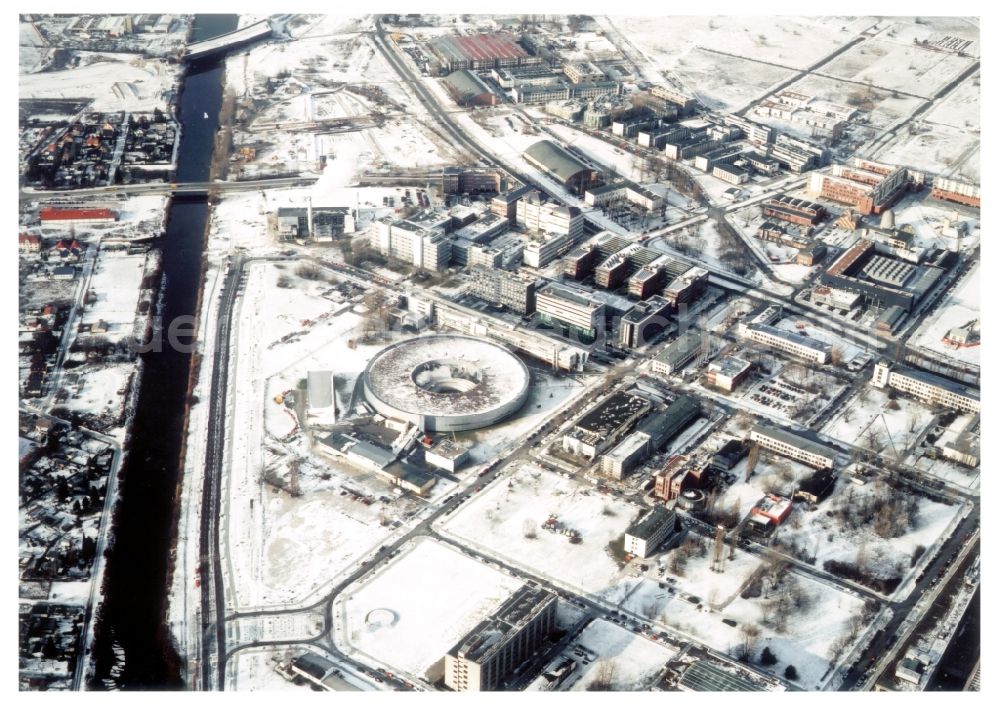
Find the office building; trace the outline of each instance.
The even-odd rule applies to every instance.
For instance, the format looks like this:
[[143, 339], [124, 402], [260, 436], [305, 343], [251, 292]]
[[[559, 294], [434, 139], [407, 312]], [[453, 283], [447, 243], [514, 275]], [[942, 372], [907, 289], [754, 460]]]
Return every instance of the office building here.
[[773, 218], [806, 227], [819, 223], [828, 215], [824, 206], [814, 202], [785, 195], [779, 195], [765, 201], [762, 206], [763, 213], [766, 217]]
[[555, 629], [556, 595], [539, 588], [525, 585], [512, 594], [493, 614], [479, 623], [445, 655], [445, 685], [454, 691], [471, 692], [498, 690], [502, 681], [546, 642], [549, 634]]
[[902, 196], [909, 184], [909, 174], [907, 168], [881, 164], [853, 157], [849, 165], [835, 165], [829, 173], [815, 173], [810, 177], [809, 186], [810, 194], [852, 206], [862, 215], [880, 214]]
[[760, 343], [819, 364], [827, 364], [831, 359], [832, 346], [806, 336], [767, 325], [752, 324], [746, 326], [745, 338], [751, 341]]
[[671, 309], [670, 303], [660, 296], [654, 296], [646, 300], [639, 302], [620, 319], [618, 340], [620, 347], [634, 349], [642, 346], [650, 342], [672, 325], [668, 316]]
[[837, 453], [833, 450], [801, 434], [779, 428], [765, 426], [759, 424], [752, 426], [749, 438], [752, 442], [756, 442], [762, 448], [791, 458], [807, 465], [822, 469], [832, 469]]
[[979, 413], [981, 409], [979, 390], [959, 383], [950, 379], [919, 370], [880, 361], [875, 366], [870, 384], [877, 388], [893, 388], [913, 396], [925, 403], [954, 409], [964, 412]]
[[710, 385], [730, 392], [743, 381], [749, 374], [752, 367], [751, 363], [732, 355], [727, 355], [710, 363], [707, 369], [706, 380]]
[[537, 316], [544, 322], [561, 326], [576, 332], [582, 340], [589, 342], [596, 338], [598, 332], [604, 330], [605, 316], [605, 305], [592, 297], [556, 283], [550, 283], [535, 294]]
[[655, 357], [650, 362], [650, 369], [654, 374], [669, 376], [682, 368], [705, 350], [706, 346], [706, 340], [703, 333], [694, 330], [686, 332], [670, 343]]
[[522, 315], [534, 313], [536, 304], [536, 288], [539, 282], [535, 277], [499, 269], [476, 266], [470, 271], [472, 279], [468, 292], [482, 300], [505, 307]]
[[658, 504], [643, 516], [630, 524], [625, 533], [624, 551], [644, 560], [663, 543], [679, 532], [680, 528], [680, 522], [674, 511]]
[[381, 254], [403, 261], [419, 269], [434, 271], [444, 270], [449, 264], [451, 257], [451, 242], [441, 224], [435, 223], [425, 227], [410, 220], [404, 221], [391, 218], [384, 218], [374, 222], [370, 236], [370, 244]]

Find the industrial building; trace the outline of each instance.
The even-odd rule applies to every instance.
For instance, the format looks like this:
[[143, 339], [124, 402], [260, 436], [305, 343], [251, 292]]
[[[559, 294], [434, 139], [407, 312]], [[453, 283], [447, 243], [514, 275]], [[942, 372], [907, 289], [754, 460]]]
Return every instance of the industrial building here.
[[710, 363], [707, 369], [706, 380], [710, 385], [730, 392], [735, 388], [749, 375], [753, 365], [747, 361], [732, 355], [728, 355]]
[[[976, 413], [967, 420], [961, 418], [952, 424], [961, 426], [956, 435], [953, 439], [943, 439], [939, 443], [942, 455], [946, 458], [970, 467], [977, 467], [980, 462], [980, 441], [981, 437], [980, 422], [980, 414]], [[950, 426], [949, 431], [954, 430]]]
[[454, 473], [469, 457], [468, 449], [448, 439], [442, 439], [430, 448], [424, 450], [425, 461], [429, 464]]
[[468, 292], [478, 298], [497, 305], [501, 305], [522, 315], [534, 313], [536, 305], [536, 289], [540, 282], [537, 278], [524, 274], [476, 265], [471, 272], [471, 282]]
[[913, 396], [925, 403], [954, 409], [964, 412], [979, 413], [981, 409], [980, 395], [979, 390], [964, 385], [950, 379], [919, 370], [891, 364], [885, 361], [880, 361], [875, 366], [870, 384], [877, 388], [893, 388]]
[[523, 155], [525, 160], [556, 181], [559, 185], [564, 187], [576, 194], [582, 194], [589, 188], [596, 185], [600, 176], [598, 172], [582, 162], [558, 144], [550, 140], [540, 140], [527, 149]]
[[827, 211], [825, 207], [817, 203], [785, 195], [778, 195], [767, 200], [761, 205], [764, 216], [788, 222], [805, 227], [817, 224], [827, 217]]
[[941, 200], [955, 202], [979, 208], [980, 204], [980, 186], [942, 177], [936, 177], [932, 183], [931, 197]]
[[476, 429], [494, 424], [514, 413], [523, 405], [529, 391], [530, 373], [522, 360], [501, 345], [481, 339], [454, 334], [437, 334], [404, 340], [388, 346], [373, 357], [364, 371], [362, 380], [365, 399], [379, 413], [387, 417], [408, 421], [423, 431], [456, 431]]
[[632, 469], [660, 450], [700, 415], [701, 411], [700, 404], [690, 398], [682, 396], [676, 398], [665, 411], [652, 413], [639, 423], [635, 431], [627, 436], [609, 452], [601, 457], [601, 471], [620, 481]]
[[355, 219], [349, 207], [313, 207], [310, 202], [307, 207], [279, 208], [276, 213], [278, 232], [278, 236], [285, 239], [306, 240], [311, 239], [318, 242], [331, 241], [339, 235], [355, 233]]
[[551, 84], [524, 84], [516, 85], [510, 93], [515, 103], [534, 105], [545, 104], [555, 101], [576, 100], [586, 100], [610, 96], [616, 96], [622, 94], [622, 84], [617, 81], [604, 81], [579, 83], [575, 84], [564, 80]]
[[499, 103], [499, 98], [479, 76], [471, 71], [464, 69], [449, 73], [442, 81], [444, 86], [454, 101], [461, 106], [491, 106]]
[[588, 459], [592, 460], [606, 448], [611, 446], [630, 430], [637, 421], [649, 411], [651, 404], [647, 399], [622, 391], [618, 391], [606, 399], [582, 417], [563, 438], [563, 451], [581, 454]]
[[650, 361], [650, 371], [657, 375], [669, 376], [682, 368], [705, 350], [706, 344], [705, 334], [695, 330], [691, 330], [683, 334], [663, 348], [664, 349]]
[[594, 340], [599, 332], [603, 331], [605, 322], [605, 308], [604, 304], [590, 296], [556, 283], [551, 283], [536, 293], [536, 311], [539, 319], [546, 323], [561, 326], [575, 332], [583, 341], [590, 342]]
[[510, 89], [518, 86], [535, 85], [547, 85], [562, 84], [562, 75], [544, 64], [527, 64], [518, 66], [491, 69], [490, 75], [502, 89]]
[[618, 344], [624, 348], [634, 349], [644, 345], [654, 339], [672, 325], [668, 317], [671, 307], [670, 303], [660, 296], [654, 296], [638, 303], [619, 321]]
[[811, 176], [808, 187], [810, 194], [853, 206], [861, 215], [879, 214], [893, 205], [908, 187], [910, 178], [907, 168], [882, 164], [865, 160], [856, 157], [851, 159], [850, 165], [835, 165], [829, 173], [815, 173]]
[[779, 428], [756, 424], [751, 429], [749, 439], [759, 444], [761, 448], [781, 454], [808, 465], [823, 469], [832, 469], [837, 452], [798, 433]]
[[644, 559], [657, 549], [662, 543], [679, 534], [681, 527], [680, 521], [674, 511], [658, 504], [643, 516], [630, 524], [625, 533], [624, 550], [628, 553]]
[[438, 325], [446, 329], [451, 329], [466, 335], [495, 340], [536, 358], [556, 369], [568, 371], [581, 371], [590, 355], [588, 349], [554, 338], [484, 314], [474, 314], [468, 309], [439, 303], [436, 307], [436, 317]]
[[307, 417], [313, 425], [332, 424], [336, 422], [336, 408], [334, 392], [334, 379], [332, 371], [310, 371], [307, 375]]
[[480, 70], [523, 65], [542, 62], [538, 57], [532, 57], [513, 35], [502, 33], [492, 34], [460, 35], [448, 35], [435, 38], [428, 42], [427, 47], [445, 73], [449, 73], [463, 69]]
[[375, 472], [394, 485], [413, 492], [421, 496], [426, 496], [436, 482], [434, 475], [405, 461], [396, 461], [396, 455], [388, 449], [343, 433], [335, 432], [318, 439], [317, 446], [320, 451], [332, 457], [345, 459], [351, 464], [361, 469]]
[[944, 273], [943, 269], [933, 264], [916, 264], [883, 254], [878, 254], [877, 242], [863, 238], [837, 258], [820, 277], [821, 283], [830, 287], [859, 293], [868, 305], [876, 305], [883, 308], [895, 305], [908, 312], [912, 311], [937, 284]]
[[444, 684], [454, 691], [470, 692], [498, 690], [503, 679], [531, 656], [546, 640], [555, 627], [557, 597], [553, 593], [525, 584], [513, 594], [490, 616], [479, 623], [446, 654]]

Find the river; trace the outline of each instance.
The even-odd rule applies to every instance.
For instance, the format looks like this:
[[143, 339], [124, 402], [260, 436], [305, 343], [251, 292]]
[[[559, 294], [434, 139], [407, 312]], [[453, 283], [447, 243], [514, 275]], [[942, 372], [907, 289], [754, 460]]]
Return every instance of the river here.
[[[116, 660], [112, 649], [117, 644], [124, 652], [124, 669], [113, 679], [125, 690], [183, 689], [179, 655], [175, 652], [166, 621], [171, 552], [176, 532], [176, 505], [180, 476], [179, 469], [191, 354], [164, 344], [157, 350], [143, 353], [142, 379], [128, 449], [118, 487], [120, 500], [113, 525], [113, 545], [107, 561], [104, 604], [95, 634], [96, 683], [107, 677]], [[169, 206], [166, 230], [160, 241], [164, 281], [160, 311], [164, 332], [178, 317], [195, 315], [201, 280], [201, 262], [209, 210], [206, 198], [175, 198]], [[180, 94], [178, 116], [182, 128], [176, 181], [207, 182], [222, 98], [223, 62], [219, 58], [188, 67]], [[211, 38], [236, 29], [237, 15], [197, 15], [191, 41]], [[180, 342], [188, 342], [191, 337], [180, 335]]]

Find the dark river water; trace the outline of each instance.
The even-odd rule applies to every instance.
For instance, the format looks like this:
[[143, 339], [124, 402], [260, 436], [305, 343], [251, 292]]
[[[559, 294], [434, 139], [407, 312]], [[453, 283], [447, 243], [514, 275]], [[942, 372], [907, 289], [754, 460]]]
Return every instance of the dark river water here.
[[[191, 353], [173, 348], [165, 342], [159, 349], [142, 353], [144, 367], [128, 452], [118, 487], [120, 502], [115, 516], [113, 545], [107, 563], [105, 603], [95, 636], [96, 681], [106, 678], [115, 662], [114, 649], [118, 645], [124, 651], [125, 667], [115, 678], [122, 689], [181, 689], [184, 685], [180, 676], [180, 659], [171, 642], [166, 620], [170, 551], [176, 532], [176, 503], [180, 478], [179, 464]], [[201, 263], [209, 206], [204, 198], [177, 197], [169, 207], [167, 228], [160, 242], [164, 285], [160, 311], [164, 333], [177, 318], [194, 315], [200, 286]], [[188, 67], [179, 99], [178, 117], [182, 127], [177, 174], [178, 182], [207, 182], [222, 98], [223, 71], [221, 58]], [[214, 37], [236, 29], [237, 15], [197, 15], [193, 30], [192, 41]], [[179, 342], [188, 342], [191, 337], [180, 335]]]

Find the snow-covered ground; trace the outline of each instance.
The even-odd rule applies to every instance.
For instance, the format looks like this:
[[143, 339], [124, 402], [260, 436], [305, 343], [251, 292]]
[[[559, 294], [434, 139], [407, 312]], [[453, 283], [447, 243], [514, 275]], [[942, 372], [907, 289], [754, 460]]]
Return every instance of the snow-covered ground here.
[[338, 640], [390, 669], [421, 677], [433, 666], [476, 624], [491, 613], [523, 583], [519, 580], [463, 554], [455, 548], [430, 539], [417, 539], [411, 543], [402, 554], [367, 580], [345, 592], [334, 607], [334, 617], [340, 630]]
[[[451, 516], [441, 521], [440, 529], [451, 536], [464, 540], [506, 560], [542, 575], [556, 583], [591, 594], [597, 594], [612, 588], [622, 571], [608, 552], [608, 542], [620, 539], [640, 508], [621, 499], [601, 494], [577, 482], [531, 464], [524, 464], [513, 474], [495, 482]], [[541, 529], [541, 525], [553, 514], [565, 528], [578, 530], [583, 542], [573, 545], [565, 535]]]
[[597, 619], [591, 623], [572, 641], [567, 650], [579, 645], [591, 651], [595, 662], [588, 664], [580, 663], [572, 677], [577, 678], [568, 689], [572, 691], [586, 691], [589, 685], [613, 667], [610, 683], [612, 691], [644, 691], [654, 684], [666, 663], [676, 655], [676, 649], [653, 641], [602, 619]]
[[878, 151], [876, 157], [879, 161], [907, 166], [936, 175], [946, 175], [962, 180], [979, 183], [980, 177], [980, 138], [977, 133], [942, 125], [924, 125], [917, 134], [910, 134], [904, 131], [885, 148]]
[[170, 64], [160, 59], [146, 59], [132, 55], [124, 55], [128, 60], [94, 62], [79, 68], [21, 75], [19, 81], [19, 95], [21, 99], [50, 99], [89, 98], [94, 100], [92, 110], [103, 112], [111, 112], [125, 110], [132, 112], [151, 112], [156, 108], [166, 111], [168, 107], [165, 98], [165, 93], [174, 89], [180, 70], [180, 64]]
[[135, 365], [126, 363], [90, 365], [76, 369], [80, 374], [79, 393], [71, 394], [64, 404], [69, 410], [84, 413], [100, 414], [106, 412], [111, 416], [117, 416], [126, 400], [126, 392], [129, 379], [135, 371]]
[[927, 123], [934, 123], [960, 129], [979, 130], [981, 125], [980, 114], [981, 105], [980, 98], [980, 74], [977, 72], [964, 81], [925, 113], [923, 121]]
[[926, 49], [912, 43], [906, 44], [880, 39], [870, 39], [853, 47], [823, 67], [821, 72], [828, 75], [865, 83], [870, 80], [874, 86], [929, 98], [973, 63], [974, 59], [970, 57], [961, 57], [955, 54]]
[[85, 306], [81, 323], [94, 325], [102, 320], [107, 326], [107, 332], [100, 333], [111, 341], [116, 342], [132, 334], [137, 313], [137, 307], [140, 295], [140, 285], [144, 277], [148, 256], [144, 254], [129, 255], [122, 251], [105, 251], [101, 252], [95, 264], [89, 283], [89, 290], [97, 299]]
[[952, 523], [963, 510], [962, 505], [940, 503], [924, 497], [916, 497], [917, 506], [915, 524], [899, 537], [883, 538], [874, 531], [871, 524], [859, 525], [831, 516], [831, 511], [857, 504], [885, 490], [880, 481], [874, 480], [860, 486], [840, 477], [833, 492], [816, 511], [807, 511], [804, 504], [794, 504], [792, 513], [776, 534], [783, 544], [805, 552], [815, 560], [815, 565], [821, 568], [828, 559], [851, 563], [862, 562], [868, 571], [881, 576], [903, 576], [911, 570], [911, 559], [918, 545], [929, 549], [938, 541], [947, 537]]
[[971, 365], [980, 366], [981, 345], [959, 348], [946, 344], [943, 340], [948, 331], [955, 327], [963, 326], [972, 321], [981, 319], [980, 288], [980, 267], [977, 263], [960, 283], [956, 289], [947, 294], [937, 310], [924, 321], [912, 338], [912, 345], [925, 348]]
[[934, 411], [913, 399], [900, 396], [892, 403], [884, 390], [865, 386], [842, 406], [840, 410], [822, 429], [825, 434], [842, 441], [868, 448], [872, 442], [877, 443], [883, 453], [892, 454], [894, 448], [902, 458], [907, 450], [920, 436], [922, 432], [934, 419]]

